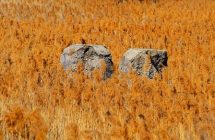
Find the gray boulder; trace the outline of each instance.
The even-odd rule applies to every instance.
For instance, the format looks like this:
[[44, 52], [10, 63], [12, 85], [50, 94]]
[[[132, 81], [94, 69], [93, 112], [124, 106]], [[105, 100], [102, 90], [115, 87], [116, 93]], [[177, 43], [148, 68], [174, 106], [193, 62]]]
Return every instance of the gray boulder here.
[[167, 62], [168, 58], [167, 53], [165, 50], [144, 49], [132, 48], [134, 49], [129, 49], [123, 56], [120, 63], [119, 68], [120, 71], [128, 73], [126, 72], [129, 72], [131, 70], [135, 71], [138, 75], [145, 75], [149, 78], [152, 79], [156, 73], [161, 73], [163, 68], [167, 66]]
[[77, 69], [77, 65], [80, 61], [82, 63], [84, 68], [84, 72], [89, 75], [90, 75], [93, 70], [97, 68], [100, 68], [102, 64], [102, 61], [105, 62], [106, 66], [106, 70], [104, 74], [103, 75], [103, 79], [109, 78], [112, 75], [113, 71], [113, 66], [112, 57], [109, 51], [105, 46], [101, 45], [80, 44], [79, 44], [73, 44], [75, 45], [71, 45], [63, 50], [63, 52], [61, 55], [60, 61], [65, 69], [69, 69], [73, 72], [75, 72]]

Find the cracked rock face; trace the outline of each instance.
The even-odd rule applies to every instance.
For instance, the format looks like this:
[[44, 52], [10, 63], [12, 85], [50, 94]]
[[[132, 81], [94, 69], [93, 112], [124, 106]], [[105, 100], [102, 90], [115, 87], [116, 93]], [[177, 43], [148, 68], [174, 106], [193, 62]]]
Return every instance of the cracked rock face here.
[[75, 72], [77, 69], [77, 65], [78, 63], [82, 63], [84, 67], [84, 71], [86, 74], [90, 74], [94, 69], [99, 68], [102, 66], [102, 62], [105, 62], [106, 66], [106, 70], [104, 74], [103, 75], [103, 79], [110, 78], [113, 72], [113, 66], [112, 57], [109, 51], [105, 46], [101, 45], [80, 44], [73, 44], [75, 45], [71, 45], [63, 50], [63, 52], [61, 55], [60, 61], [65, 69], [71, 69], [72, 72]]
[[131, 48], [133, 49], [129, 49], [123, 56], [120, 63], [119, 68], [120, 71], [128, 73], [131, 70], [135, 71], [138, 75], [145, 75], [150, 79], [152, 79], [155, 75], [157, 73], [161, 73], [163, 69], [163, 68], [167, 66], [167, 61], [168, 59], [167, 52], [163, 50], [145, 49]]

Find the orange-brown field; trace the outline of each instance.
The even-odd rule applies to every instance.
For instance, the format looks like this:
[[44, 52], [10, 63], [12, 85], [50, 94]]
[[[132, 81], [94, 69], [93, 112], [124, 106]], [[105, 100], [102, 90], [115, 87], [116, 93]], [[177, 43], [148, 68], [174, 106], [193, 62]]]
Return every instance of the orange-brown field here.
[[[99, 140], [215, 140], [215, 0], [162, 0], [156, 1], [132, 0], [0, 0], [0, 139], [7, 140], [71, 140], [75, 139], [88, 140], [94, 139]], [[70, 44], [81, 43], [84, 39], [87, 44], [105, 44], [112, 53], [115, 70], [114, 75], [106, 81], [102, 81], [98, 71], [94, 73], [94, 78], [90, 79], [83, 75], [80, 68], [72, 79], [68, 77], [60, 63], [60, 55], [63, 49]], [[162, 79], [158, 76], [152, 80], [130, 73], [126, 75], [118, 72], [118, 65], [123, 54], [128, 48], [147, 48], [164, 49], [168, 51], [168, 67], [163, 73]], [[128, 86], [128, 79], [132, 79], [132, 86]]]

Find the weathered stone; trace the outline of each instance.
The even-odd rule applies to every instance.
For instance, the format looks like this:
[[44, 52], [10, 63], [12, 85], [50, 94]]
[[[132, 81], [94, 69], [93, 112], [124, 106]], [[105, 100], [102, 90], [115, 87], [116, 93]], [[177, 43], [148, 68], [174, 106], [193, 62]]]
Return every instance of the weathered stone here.
[[113, 71], [113, 66], [112, 57], [109, 51], [105, 46], [101, 45], [80, 44], [75, 44], [73, 45], [68, 46], [70, 47], [65, 48], [61, 56], [60, 60], [63, 65], [64, 69], [71, 69], [73, 73], [74, 72], [77, 70], [77, 65], [80, 61], [82, 63], [84, 67], [84, 71], [86, 74], [90, 74], [95, 68], [101, 68], [102, 62], [102, 61], [105, 62], [106, 66], [106, 70], [103, 76], [104, 79], [108, 78], [112, 75]]
[[138, 75], [145, 75], [149, 78], [151, 79], [154, 77], [155, 73], [161, 73], [163, 68], [167, 66], [167, 62], [168, 58], [167, 56], [167, 52], [163, 50], [146, 49], [142, 49], [134, 48], [133, 49], [129, 49], [123, 56], [120, 63], [119, 68], [120, 71], [128, 73], [126, 72], [129, 72], [131, 70], [135, 71]]

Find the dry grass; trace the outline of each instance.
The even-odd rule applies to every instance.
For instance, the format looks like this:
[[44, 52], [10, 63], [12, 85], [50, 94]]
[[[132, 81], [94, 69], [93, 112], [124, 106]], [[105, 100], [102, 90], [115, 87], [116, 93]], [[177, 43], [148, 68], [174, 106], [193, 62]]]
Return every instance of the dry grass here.
[[[0, 5], [0, 139], [10, 140], [41, 139], [57, 140], [84, 139], [109, 139], [113, 140], [128, 139], [136, 140], [149, 139], [158, 140], [162, 139], [183, 140], [211, 140], [215, 139], [215, 40], [215, 0], [161, 0], [156, 3], [150, 1], [146, 2], [126, 0], [117, 2], [113, 0], [36, 0], [1, 0]], [[102, 81], [97, 72], [93, 79], [88, 79], [80, 72], [76, 74], [73, 79], [67, 77], [60, 64], [59, 58], [62, 51], [68, 44], [79, 43], [84, 39], [87, 43], [107, 45], [111, 52], [115, 63], [115, 72], [112, 78], [106, 81]], [[163, 79], [157, 78], [153, 80], [149, 80], [143, 77], [138, 77], [134, 74], [124, 75], [119, 73], [117, 68], [120, 58], [127, 49], [134, 47], [144, 48], [167, 49], [169, 56], [168, 66], [163, 75]]]

